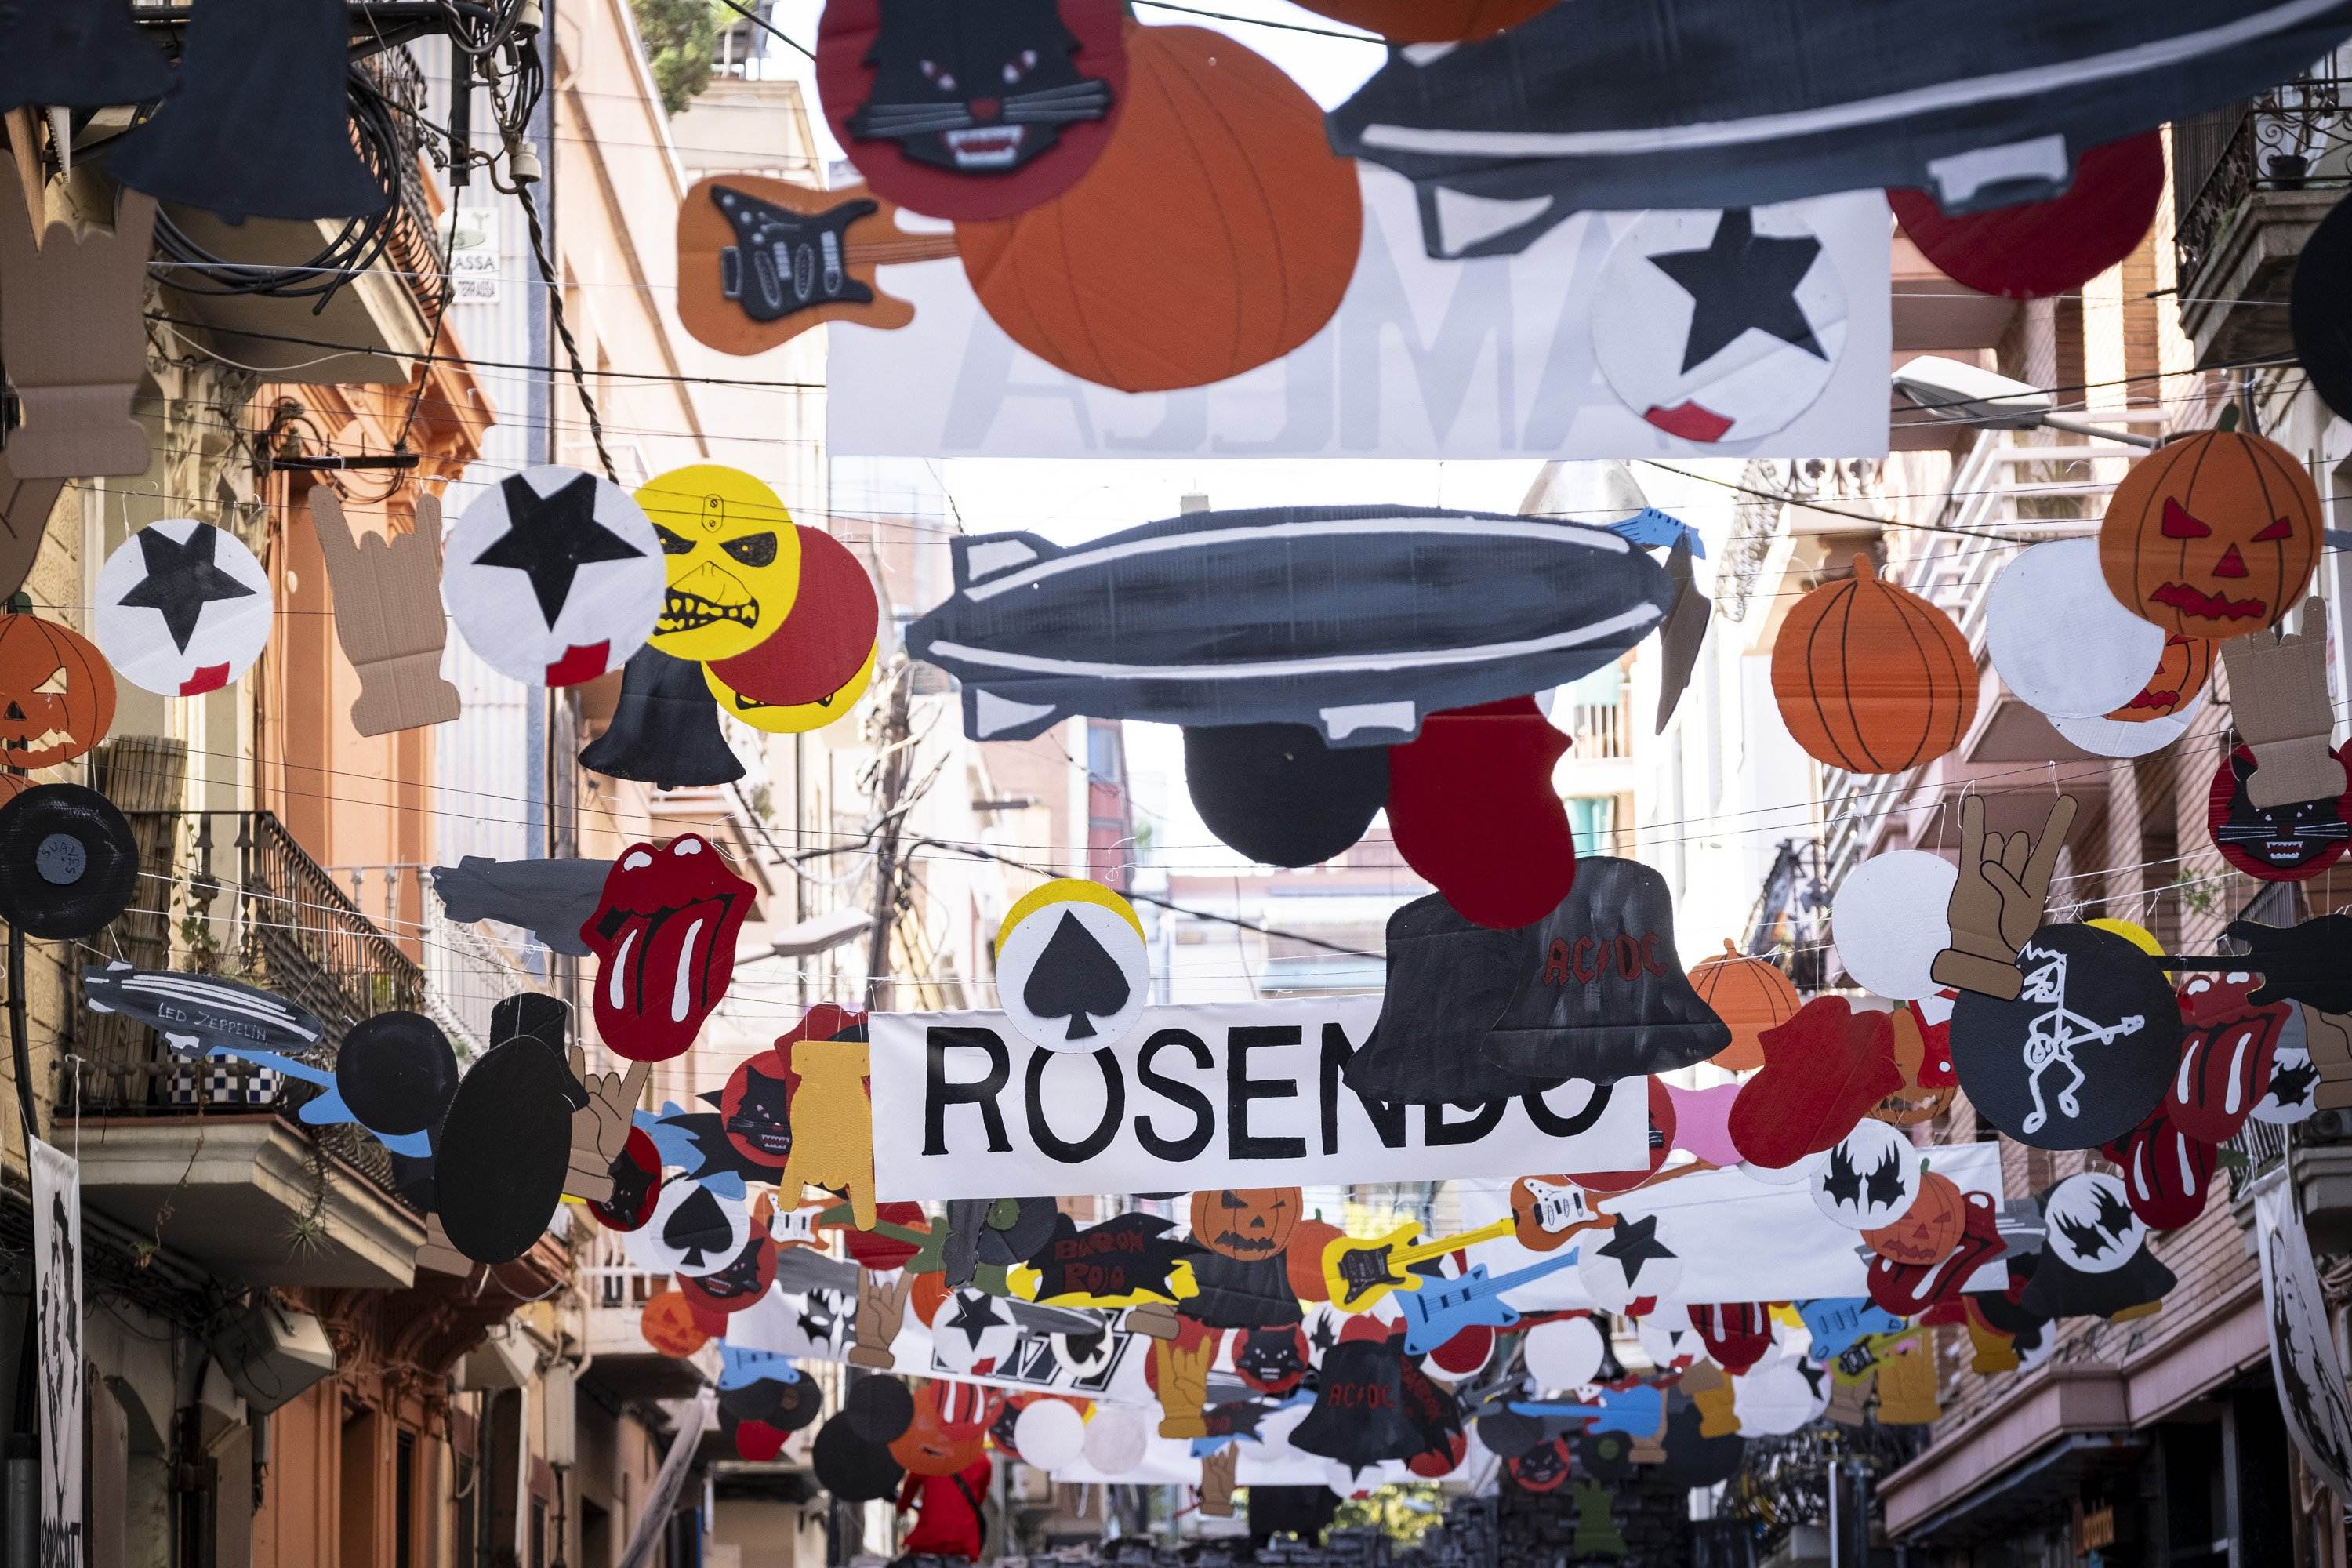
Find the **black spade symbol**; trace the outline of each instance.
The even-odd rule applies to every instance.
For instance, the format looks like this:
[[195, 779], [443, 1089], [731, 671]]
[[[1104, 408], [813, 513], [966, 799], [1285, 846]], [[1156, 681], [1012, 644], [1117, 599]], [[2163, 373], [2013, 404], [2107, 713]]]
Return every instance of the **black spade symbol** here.
[[705, 1265], [712, 1255], [729, 1251], [733, 1240], [733, 1229], [718, 1200], [708, 1189], [698, 1187], [680, 1202], [665, 1226], [662, 1237], [666, 1247], [679, 1253], [681, 1268], [696, 1268]]
[[1038, 958], [1022, 994], [1024, 1006], [1040, 1018], [1068, 1018], [1066, 1039], [1092, 1038], [1097, 1032], [1088, 1016], [1111, 1017], [1124, 1008], [1131, 996], [1129, 983], [1118, 964], [1072, 911], [1066, 910], [1056, 929]]

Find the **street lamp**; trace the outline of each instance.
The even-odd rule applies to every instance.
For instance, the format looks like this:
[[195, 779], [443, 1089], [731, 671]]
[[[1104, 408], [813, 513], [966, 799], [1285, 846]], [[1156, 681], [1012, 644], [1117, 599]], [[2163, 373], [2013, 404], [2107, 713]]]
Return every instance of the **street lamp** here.
[[2084, 422], [2054, 413], [2054, 395], [2050, 392], [1960, 361], [1939, 356], [1919, 356], [1893, 372], [1893, 386], [1935, 421], [1960, 423], [1998, 429], [2049, 428], [2151, 449], [2159, 445], [2156, 438]]

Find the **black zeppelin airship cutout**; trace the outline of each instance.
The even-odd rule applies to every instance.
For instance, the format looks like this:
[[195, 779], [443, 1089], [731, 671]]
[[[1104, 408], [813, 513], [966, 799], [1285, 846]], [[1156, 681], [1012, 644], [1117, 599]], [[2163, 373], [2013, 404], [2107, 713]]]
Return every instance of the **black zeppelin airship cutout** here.
[[1507, 516], [1392, 507], [1271, 509], [1183, 515], [1066, 550], [1025, 532], [953, 541], [956, 595], [909, 627], [908, 649], [961, 679], [968, 735], [976, 740], [1026, 739], [1075, 714], [1201, 726], [1286, 723], [1311, 726], [1334, 746], [1391, 745], [1413, 738], [1426, 714], [1528, 694], [1577, 678], [1614, 660], [1664, 620], [1674, 589], [1662, 568], [1624, 540], [1601, 529]]

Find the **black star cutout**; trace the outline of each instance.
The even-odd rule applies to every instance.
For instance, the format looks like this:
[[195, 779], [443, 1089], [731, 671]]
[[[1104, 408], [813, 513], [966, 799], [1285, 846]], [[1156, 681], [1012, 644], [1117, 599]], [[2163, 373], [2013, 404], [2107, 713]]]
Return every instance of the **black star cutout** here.
[[1622, 1265], [1629, 1287], [1635, 1285], [1644, 1265], [1649, 1261], [1673, 1259], [1676, 1255], [1656, 1238], [1658, 1216], [1651, 1215], [1637, 1218], [1623, 1218], [1612, 1231], [1611, 1239], [1597, 1249], [1600, 1256], [1610, 1258]]
[[963, 1331], [971, 1347], [976, 1352], [982, 1335], [989, 1328], [1005, 1323], [1010, 1321], [997, 1313], [992, 1298], [979, 1291], [959, 1291], [954, 1298], [954, 1311], [947, 1326]]
[[1649, 259], [1694, 299], [1694, 312], [1682, 367], [1685, 374], [1717, 355], [1749, 329], [1763, 331], [1824, 361], [1828, 359], [1794, 293], [1822, 248], [1819, 239], [1758, 236], [1750, 211], [1735, 207], [1723, 213], [1712, 240], [1705, 249], [1656, 254]]
[[594, 519], [595, 479], [583, 473], [551, 495], [541, 498], [522, 476], [510, 476], [500, 484], [510, 527], [476, 559], [478, 565], [517, 569], [528, 574], [547, 626], [551, 630], [568, 598], [579, 566], [593, 563], [637, 559], [645, 553]]
[[256, 592], [214, 564], [217, 529], [199, 524], [184, 542], [172, 540], [158, 527], [147, 527], [137, 533], [147, 574], [120, 602], [124, 605], [159, 610], [178, 650], [185, 654], [205, 603], [250, 596]]
[[1902, 1158], [1899, 1151], [1888, 1150], [1868, 1178], [1865, 1194], [1866, 1200], [1873, 1209], [1885, 1209], [1896, 1202], [1902, 1194]]

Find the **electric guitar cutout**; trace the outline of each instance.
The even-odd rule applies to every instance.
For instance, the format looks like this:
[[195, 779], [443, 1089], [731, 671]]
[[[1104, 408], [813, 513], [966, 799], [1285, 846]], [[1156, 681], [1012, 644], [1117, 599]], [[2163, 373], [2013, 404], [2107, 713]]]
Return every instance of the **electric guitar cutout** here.
[[1512, 1413], [1526, 1416], [1563, 1418], [1588, 1421], [1591, 1432], [1616, 1432], [1636, 1436], [1651, 1436], [1661, 1429], [1665, 1415], [1664, 1389], [1653, 1384], [1641, 1384], [1626, 1390], [1603, 1393], [1595, 1404], [1584, 1404], [1513, 1401], [1507, 1405]]
[[799, 1247], [824, 1249], [827, 1238], [818, 1232], [818, 1222], [828, 1211], [830, 1205], [815, 1204], [787, 1211], [778, 1210], [770, 1220], [770, 1235], [780, 1248]]
[[880, 290], [875, 275], [881, 265], [954, 258], [959, 253], [953, 233], [917, 234], [899, 227], [898, 208], [857, 185], [828, 190], [753, 176], [726, 175], [702, 179], [687, 194], [677, 218], [678, 307], [681, 322], [697, 340], [722, 353], [747, 356], [770, 350], [825, 321], [846, 321], [882, 330], [903, 328], [915, 318], [912, 304]]
[[1618, 1217], [1602, 1211], [1585, 1190], [1562, 1174], [1518, 1177], [1511, 1185], [1510, 1201], [1515, 1225], [1514, 1233], [1520, 1245], [1532, 1251], [1551, 1252], [1585, 1229], [1607, 1229], [1614, 1226]]
[[1436, 1258], [1466, 1247], [1514, 1236], [1517, 1220], [1507, 1217], [1471, 1232], [1415, 1243], [1420, 1227], [1409, 1224], [1373, 1242], [1341, 1236], [1325, 1247], [1322, 1262], [1331, 1306], [1342, 1312], [1363, 1312], [1392, 1291], [1417, 1291], [1423, 1286], [1423, 1277], [1411, 1271], [1412, 1265]]
[[1465, 1275], [1454, 1280], [1435, 1281], [1399, 1300], [1407, 1331], [1403, 1346], [1408, 1356], [1433, 1352], [1465, 1329], [1481, 1326], [1497, 1329], [1514, 1328], [1520, 1319], [1520, 1311], [1499, 1300], [1503, 1293], [1570, 1266], [1578, 1260], [1574, 1248], [1527, 1268], [1491, 1279], [1484, 1264], [1473, 1264]]

